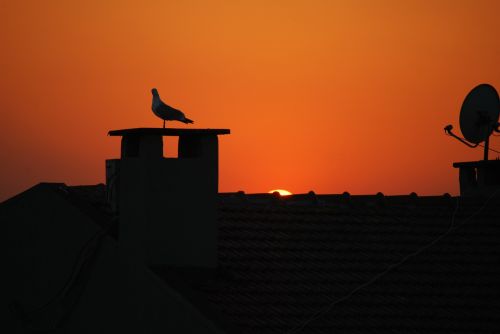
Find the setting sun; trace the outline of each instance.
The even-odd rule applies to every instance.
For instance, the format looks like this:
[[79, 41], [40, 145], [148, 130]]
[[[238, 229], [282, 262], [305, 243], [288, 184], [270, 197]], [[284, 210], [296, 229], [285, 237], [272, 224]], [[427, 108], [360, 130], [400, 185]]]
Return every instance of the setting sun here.
[[272, 194], [276, 192], [278, 192], [280, 196], [287, 196], [292, 195], [292, 193], [286, 190], [282, 189], [273, 189], [275, 190], [270, 190], [268, 193]]

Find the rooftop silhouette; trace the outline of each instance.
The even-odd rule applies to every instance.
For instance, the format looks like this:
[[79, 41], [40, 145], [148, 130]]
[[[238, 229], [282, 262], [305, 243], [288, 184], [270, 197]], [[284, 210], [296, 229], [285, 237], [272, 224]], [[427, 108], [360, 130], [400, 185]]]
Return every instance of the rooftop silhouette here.
[[[218, 187], [218, 136], [231, 133], [229, 129], [132, 128], [108, 131], [109, 136], [121, 138], [120, 158], [106, 160], [106, 185], [68, 187], [64, 184], [42, 183], [0, 204], [0, 217], [7, 229], [6, 247], [9, 255], [6, 270], [9, 283], [4, 293], [2, 332], [163, 332], [186, 333], [302, 333], [335, 332], [382, 333], [388, 331], [437, 333], [464, 330], [476, 333], [499, 331], [498, 295], [500, 239], [500, 193], [496, 177], [498, 161], [459, 163], [461, 188], [465, 185], [464, 170], [477, 169], [474, 192], [465, 187], [462, 196], [419, 196], [415, 193], [401, 196], [368, 195], [304, 193], [281, 196], [278, 191], [271, 194], [220, 193]], [[164, 136], [178, 136], [178, 158], [163, 158]], [[484, 174], [483, 165], [491, 172]]]
[[[446, 331], [494, 332], [500, 329], [500, 317], [496, 311], [500, 269], [497, 264], [500, 228], [496, 221], [500, 213], [500, 196], [482, 197], [420, 196], [413, 193], [401, 196], [335, 194], [319, 195], [312, 192], [281, 197], [267, 194], [224, 193], [217, 196], [217, 269], [211, 273], [193, 268], [158, 264], [144, 266], [120, 254], [121, 226], [106, 204], [106, 185], [69, 187], [62, 184], [41, 184], [2, 205], [2, 212], [18, 214], [34, 195], [43, 206], [36, 209], [40, 217], [74, 208], [75, 212], [53, 225], [47, 225], [39, 237], [50, 241], [56, 253], [45, 262], [52, 270], [37, 276], [28, 265], [14, 286], [25, 286], [27, 296], [17, 300], [20, 308], [12, 311], [23, 316], [17, 325], [42, 330], [54, 325], [64, 331], [103, 329], [125, 331], [129, 328], [160, 331], [168, 329], [182, 334], [197, 331], [220, 333], [294, 333], [339, 332], [382, 333], [388, 330], [439, 333]], [[35, 279], [43, 286], [45, 280], [54, 280], [54, 287], [34, 300], [36, 286], [25, 285]], [[36, 219], [18, 221], [17, 229], [11, 229], [10, 237], [17, 231], [25, 239]], [[47, 243], [38, 243], [31, 237], [34, 247], [24, 251], [27, 259], [35, 253], [46, 255]], [[26, 303], [30, 299], [40, 306], [52, 296], [52, 304], [41, 312], [30, 313]], [[74, 246], [66, 246], [66, 255], [77, 254], [80, 247], [86, 250], [86, 262], [57, 252], [65, 241]], [[71, 276], [68, 293], [56, 294], [57, 288]], [[68, 275], [75, 261], [80, 264], [76, 275]], [[93, 232], [100, 236], [88, 245], [84, 240], [92, 238]], [[67, 320], [58, 317], [58, 304]], [[163, 224], [172, 223], [166, 212]], [[139, 312], [145, 304], [149, 312]], [[56, 199], [54, 206], [46, 205]], [[131, 286], [138, 294], [131, 294]]]

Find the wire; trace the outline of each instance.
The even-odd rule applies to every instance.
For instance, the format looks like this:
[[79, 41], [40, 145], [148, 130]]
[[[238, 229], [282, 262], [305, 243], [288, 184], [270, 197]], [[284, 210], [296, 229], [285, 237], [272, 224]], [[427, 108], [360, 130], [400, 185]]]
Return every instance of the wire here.
[[[10, 306], [10, 310], [22, 320], [25, 327], [33, 331], [52, 331], [57, 328], [61, 319], [58, 319], [52, 322], [50, 328], [39, 328], [30, 324], [30, 319], [46, 310], [56, 302], [64, 298], [64, 297], [72, 287], [77, 278], [85, 264], [98, 246], [97, 242], [105, 235], [106, 230], [100, 230], [88, 239], [80, 250], [76, 260], [73, 264], [73, 267], [68, 278], [58, 292], [53, 295], [47, 302], [33, 310], [25, 311], [19, 303], [15, 301], [11, 302]], [[95, 240], [96, 244], [92, 245]]]
[[[493, 149], [489, 147], [488, 148], [489, 150], [495, 152], [495, 153], [499, 153], [500, 155], [500, 151]], [[484, 148], [484, 145], [483, 144], [479, 144], [479, 146]]]
[[[456, 136], [453, 136], [448, 133], [445, 134], [452, 137], [454, 137], [458, 138], [464, 141], [465, 139], [461, 137], [454, 135]], [[500, 151], [493, 149], [490, 147], [488, 147], [489, 150], [500, 154]], [[482, 144], [476, 144], [479, 146], [484, 148], [484, 145]], [[493, 135], [496, 136], [500, 136], [500, 135]]]
[[[334, 301], [324, 308], [320, 310], [308, 319], [288, 332], [288, 334], [298, 333], [313, 321], [318, 319], [327, 313], [336, 305], [343, 301], [347, 300], [357, 292], [377, 281], [380, 278], [392, 270], [405, 263], [405, 262], [413, 257], [418, 255], [435, 244], [454, 230], [455, 218], [458, 211], [460, 197], [458, 196], [453, 214], [452, 215], [450, 225], [446, 231], [427, 244], [415, 251], [407, 255], [397, 262], [389, 266], [383, 271], [352, 290], [344, 296]], [[456, 226], [456, 228], [460, 227], [477, 215], [483, 210], [492, 198], [496, 195], [499, 190], [498, 189], [492, 193], [492, 194], [478, 210], [462, 222]]]

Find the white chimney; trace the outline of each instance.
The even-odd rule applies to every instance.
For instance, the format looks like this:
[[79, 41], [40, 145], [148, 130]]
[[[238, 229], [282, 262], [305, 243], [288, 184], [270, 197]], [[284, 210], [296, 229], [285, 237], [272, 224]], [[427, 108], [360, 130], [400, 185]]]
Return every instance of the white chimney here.
[[[119, 216], [119, 244], [126, 251], [143, 258], [147, 264], [189, 268], [202, 268], [212, 269], [217, 266], [217, 213], [216, 209], [218, 190], [218, 135], [231, 133], [228, 129], [186, 129], [137, 128], [111, 131], [109, 135], [122, 137], [121, 148], [121, 159], [106, 160], [106, 173], [108, 200]], [[163, 158], [163, 136], [178, 136], [178, 158]]]

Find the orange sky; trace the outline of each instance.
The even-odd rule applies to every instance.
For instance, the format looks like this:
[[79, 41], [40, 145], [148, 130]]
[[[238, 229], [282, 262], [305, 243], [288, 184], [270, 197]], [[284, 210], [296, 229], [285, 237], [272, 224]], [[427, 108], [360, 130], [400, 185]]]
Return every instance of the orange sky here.
[[[163, 99], [195, 120], [195, 127], [230, 128], [233, 134], [220, 138], [220, 191], [266, 192], [271, 189], [282, 188], [294, 192], [341, 193], [366, 194], [381, 191], [387, 194], [437, 194], [458, 192], [458, 174], [451, 162], [481, 159], [481, 149], [472, 150], [444, 135], [443, 127], [452, 122], [459, 133], [458, 116], [463, 97], [477, 84], [487, 82], [500, 89], [500, 26], [498, 20], [500, 1], [318, 1], [234, 1], [12, 1], [0, 1], [0, 201], [42, 181], [63, 182], [72, 185], [104, 182], [104, 159], [119, 156], [119, 139], [106, 136], [108, 130], [133, 127], [158, 127], [163, 124], [150, 111], [150, 88], [157, 87]], [[500, 148], [499, 139], [492, 137], [491, 147]]]

